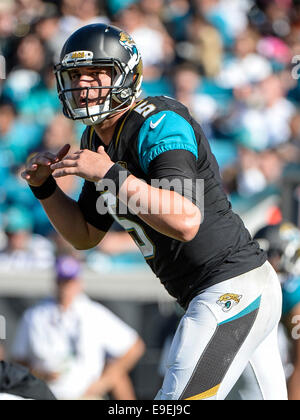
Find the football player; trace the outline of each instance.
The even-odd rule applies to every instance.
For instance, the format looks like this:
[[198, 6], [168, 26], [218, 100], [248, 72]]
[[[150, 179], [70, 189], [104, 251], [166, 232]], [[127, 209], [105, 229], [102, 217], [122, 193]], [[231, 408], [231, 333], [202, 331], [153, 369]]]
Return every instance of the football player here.
[[[132, 235], [147, 262], [166, 289], [186, 311], [176, 332], [170, 351], [166, 375], [161, 389], [155, 398], [164, 400], [224, 399], [247, 366], [249, 366], [249, 379], [255, 389], [255, 398], [268, 399], [286, 399], [285, 379], [277, 345], [277, 328], [281, 312], [281, 289], [278, 279], [265, 254], [253, 240], [239, 217], [234, 213], [223, 189], [216, 160], [201, 128], [183, 105], [168, 97], [148, 97], [139, 101], [142, 82], [142, 60], [137, 47], [130, 35], [115, 26], [95, 24], [82, 27], [69, 37], [62, 50], [59, 63], [55, 67], [59, 97], [66, 117], [88, 125], [82, 137], [80, 150], [70, 153], [67, 143], [54, 155], [46, 151], [37, 154], [28, 161], [23, 175], [35, 195], [41, 202], [50, 220], [60, 234], [77, 249], [88, 249], [97, 245], [115, 220]], [[85, 182], [78, 202], [70, 200], [56, 184], [56, 178], [73, 175], [84, 178]]]

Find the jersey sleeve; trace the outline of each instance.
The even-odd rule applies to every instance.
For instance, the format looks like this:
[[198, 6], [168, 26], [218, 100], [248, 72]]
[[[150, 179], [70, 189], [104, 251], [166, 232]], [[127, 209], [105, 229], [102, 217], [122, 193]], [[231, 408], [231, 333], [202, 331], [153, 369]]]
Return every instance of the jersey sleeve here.
[[[83, 215], [85, 220], [90, 224], [103, 232], [107, 232], [110, 228], [113, 222], [113, 220], [109, 213], [104, 214], [100, 214], [96, 208], [104, 207], [100, 202], [102, 199], [94, 183], [89, 181], [85, 181], [83, 186], [78, 200], [78, 204]], [[83, 149], [88, 148], [89, 131], [88, 127], [84, 132], [81, 139], [81, 144], [80, 148]]]
[[184, 196], [200, 207], [201, 203], [201, 183], [197, 181], [197, 169], [198, 147], [194, 131], [192, 127], [184, 118], [172, 111], [162, 111], [146, 121], [143, 126], [138, 139], [138, 145], [141, 167], [151, 181], [151, 185], [155, 187], [155, 182], [157, 182], [157, 187], [166, 188], [171, 188], [178, 193]]
[[141, 167], [146, 174], [148, 173], [149, 166], [152, 161], [161, 154], [168, 151], [181, 150], [189, 151], [191, 153], [198, 159], [198, 147], [197, 142], [193, 128], [185, 118], [173, 111], [162, 111], [145, 120], [138, 137], [138, 150]]

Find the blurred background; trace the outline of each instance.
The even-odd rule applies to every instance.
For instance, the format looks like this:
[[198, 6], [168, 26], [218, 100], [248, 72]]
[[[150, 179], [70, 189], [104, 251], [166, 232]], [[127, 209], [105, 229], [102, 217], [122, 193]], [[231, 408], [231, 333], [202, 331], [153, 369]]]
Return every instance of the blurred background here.
[[[300, 1], [296, 0], [16, 0], [0, 0], [0, 269], [0, 314], [6, 318], [6, 340], [0, 340], [1, 355], [9, 361], [17, 326], [25, 310], [53, 292], [53, 272], [56, 256], [71, 255], [83, 264], [85, 291], [93, 299], [102, 303], [137, 331], [146, 345], [146, 351], [130, 374], [138, 399], [153, 399], [160, 385], [162, 370], [160, 366], [167, 340], [174, 330], [182, 312], [168, 296], [145, 264], [131, 238], [114, 226], [100, 246], [90, 251], [78, 253], [57, 236], [38, 202], [19, 175], [28, 154], [44, 149], [56, 151], [67, 142], [75, 149], [79, 147], [81, 135], [85, 127], [63, 117], [57, 95], [52, 66], [58, 61], [61, 48], [68, 36], [79, 27], [94, 22], [110, 22], [129, 31], [140, 49], [144, 64], [143, 95], [168, 95], [184, 103], [205, 131], [219, 164], [225, 188], [231, 200], [233, 208], [242, 218], [252, 235], [265, 224], [275, 224], [285, 220], [300, 225]], [[75, 200], [82, 188], [80, 179], [69, 177], [60, 181], [60, 187]]]

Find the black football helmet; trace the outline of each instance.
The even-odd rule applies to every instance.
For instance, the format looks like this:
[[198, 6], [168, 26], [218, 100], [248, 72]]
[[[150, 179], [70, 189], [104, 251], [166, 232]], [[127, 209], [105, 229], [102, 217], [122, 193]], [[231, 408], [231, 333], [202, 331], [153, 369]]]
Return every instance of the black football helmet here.
[[[60, 57], [60, 62], [53, 68], [56, 76], [59, 98], [62, 103], [65, 116], [74, 120], [80, 120], [87, 125], [93, 125], [101, 123], [104, 119], [131, 106], [135, 100], [141, 93], [142, 75], [143, 68], [142, 63], [141, 56], [133, 39], [124, 31], [114, 26], [103, 24], [91, 24], [81, 28], [71, 35], [65, 43], [62, 49]], [[104, 104], [88, 107], [88, 99], [89, 89], [94, 89], [96, 88], [71, 88], [70, 71], [81, 67], [110, 68], [112, 77], [111, 86], [100, 86], [96, 89], [109, 89], [109, 93], [106, 98]], [[86, 105], [80, 109], [76, 104], [73, 96], [74, 90], [82, 90], [86, 91]]]
[[254, 239], [258, 242], [261, 248], [266, 251], [269, 259], [273, 257], [278, 257], [279, 261], [278, 271], [282, 273], [287, 273], [296, 275], [300, 275], [300, 231], [294, 224], [287, 222], [283, 222], [275, 225], [268, 225], [263, 227], [254, 235]]

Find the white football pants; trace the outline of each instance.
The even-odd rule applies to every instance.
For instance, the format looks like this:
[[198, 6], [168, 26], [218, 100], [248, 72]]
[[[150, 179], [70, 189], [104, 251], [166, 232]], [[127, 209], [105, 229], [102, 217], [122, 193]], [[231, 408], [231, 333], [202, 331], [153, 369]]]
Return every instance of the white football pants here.
[[265, 400], [287, 400], [286, 383], [278, 347], [277, 328], [281, 316], [282, 300], [281, 287], [277, 276], [270, 263], [266, 262], [263, 266], [237, 277], [220, 283], [207, 289], [192, 300], [176, 331], [168, 357], [167, 370], [162, 387], [156, 396], [156, 400], [222, 400], [226, 399]]

